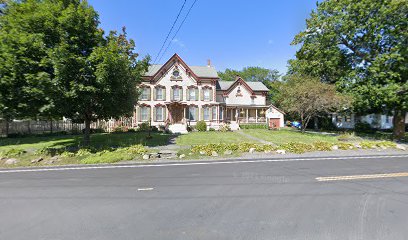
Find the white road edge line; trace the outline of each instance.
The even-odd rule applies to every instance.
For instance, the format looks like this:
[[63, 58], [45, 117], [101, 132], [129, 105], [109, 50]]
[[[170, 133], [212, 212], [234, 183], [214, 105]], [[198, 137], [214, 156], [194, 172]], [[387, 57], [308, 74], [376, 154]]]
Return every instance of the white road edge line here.
[[332, 157], [310, 158], [302, 158], [280, 159], [272, 159], [250, 160], [243, 160], [223, 161], [215, 162], [217, 161], [203, 162], [179, 163], [148, 164], [138, 165], [119, 165], [99, 166], [67, 167], [45, 168], [27, 169], [5, 170], [0, 170], [0, 173], [12, 173], [35, 172], [57, 171], [80, 170], [105, 169], [128, 168], [134, 168], [157, 167], [183, 166], [206, 165], [227, 164], [250, 163], [280, 162], [305, 161], [335, 160], [358, 159], [388, 158], [399, 158], [408, 157], [408, 155], [402, 155], [376, 156], [369, 156], [337, 157]]
[[151, 188], [139, 188], [136, 190], [141, 191], [151, 191], [155, 188], [149, 187]]

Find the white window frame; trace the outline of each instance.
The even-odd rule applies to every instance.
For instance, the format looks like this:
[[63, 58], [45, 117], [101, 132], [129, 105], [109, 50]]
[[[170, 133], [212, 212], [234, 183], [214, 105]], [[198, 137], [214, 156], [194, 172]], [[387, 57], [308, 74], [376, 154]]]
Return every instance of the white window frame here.
[[[176, 87], [174, 88], [173, 89], [173, 99], [177, 101], [179, 101], [181, 99], [180, 94], [181, 90], [180, 92], [180, 88]], [[176, 98], [176, 91], [178, 93]]]
[[212, 108], [212, 120], [215, 121], [217, 120], [217, 108], [218, 107], [214, 106]]
[[[164, 100], [163, 95], [164, 88], [160, 87], [156, 88], [156, 99], [159, 100]], [[160, 96], [159, 98], [159, 94], [160, 92]]]
[[189, 99], [192, 100], [196, 100], [196, 89], [194, 88], [190, 88], [189, 91]]
[[148, 100], [149, 92], [150, 89], [147, 87], [143, 87], [141, 98], [141, 100]]
[[198, 107], [194, 106], [189, 106], [188, 111], [188, 120], [193, 121], [197, 121], [197, 119], [195, 119], [196, 108]]
[[223, 107], [219, 107], [219, 120], [223, 120], [224, 116], [224, 108]]
[[[155, 117], [157, 122], [161, 122], [164, 121], [164, 110], [165, 110], [163, 106], [156, 106], [156, 115]], [[157, 117], [159, 116], [160, 113], [161, 118]]]
[[203, 120], [205, 121], [209, 121], [210, 119], [210, 107], [206, 106], [204, 106], [203, 109]]
[[141, 121], [148, 121], [149, 119], [149, 110], [150, 108], [146, 106], [144, 106], [140, 108], [141, 112]]
[[210, 93], [210, 89], [209, 88], [205, 88], [204, 90], [203, 88], [204, 101], [210, 101], [211, 98]]

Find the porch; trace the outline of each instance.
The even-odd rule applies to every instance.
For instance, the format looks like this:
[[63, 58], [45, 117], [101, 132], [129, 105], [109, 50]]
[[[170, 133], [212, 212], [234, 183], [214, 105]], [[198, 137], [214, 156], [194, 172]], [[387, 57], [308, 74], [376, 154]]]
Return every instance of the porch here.
[[257, 107], [253, 106], [245, 107], [237, 107], [239, 106], [231, 107], [227, 106], [226, 109], [226, 122], [230, 123], [231, 122], [235, 122], [243, 124], [245, 123], [248, 124], [263, 124], [267, 122], [266, 117], [266, 113], [269, 107], [265, 106], [261, 106]]

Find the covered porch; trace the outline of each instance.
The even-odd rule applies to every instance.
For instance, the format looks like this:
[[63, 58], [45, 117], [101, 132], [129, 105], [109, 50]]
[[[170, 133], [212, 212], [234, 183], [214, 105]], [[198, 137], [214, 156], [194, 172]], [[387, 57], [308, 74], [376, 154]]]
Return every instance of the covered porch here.
[[266, 123], [267, 121], [266, 117], [266, 113], [268, 109], [268, 106], [227, 106], [226, 109], [226, 122], [235, 122], [243, 124], [247, 123], [250, 124], [257, 124]]

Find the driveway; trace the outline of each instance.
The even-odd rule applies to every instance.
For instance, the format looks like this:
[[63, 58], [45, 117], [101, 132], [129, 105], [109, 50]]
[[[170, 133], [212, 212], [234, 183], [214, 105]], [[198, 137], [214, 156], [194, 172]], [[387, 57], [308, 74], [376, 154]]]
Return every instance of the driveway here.
[[408, 155], [388, 156], [322, 158], [243, 160], [236, 161], [185, 163], [169, 163], [145, 165], [104, 166], [81, 168], [39, 169], [28, 172], [8, 171], [0, 170], [0, 239], [71, 239], [212, 239], [326, 239], [405, 239], [408, 234]]

